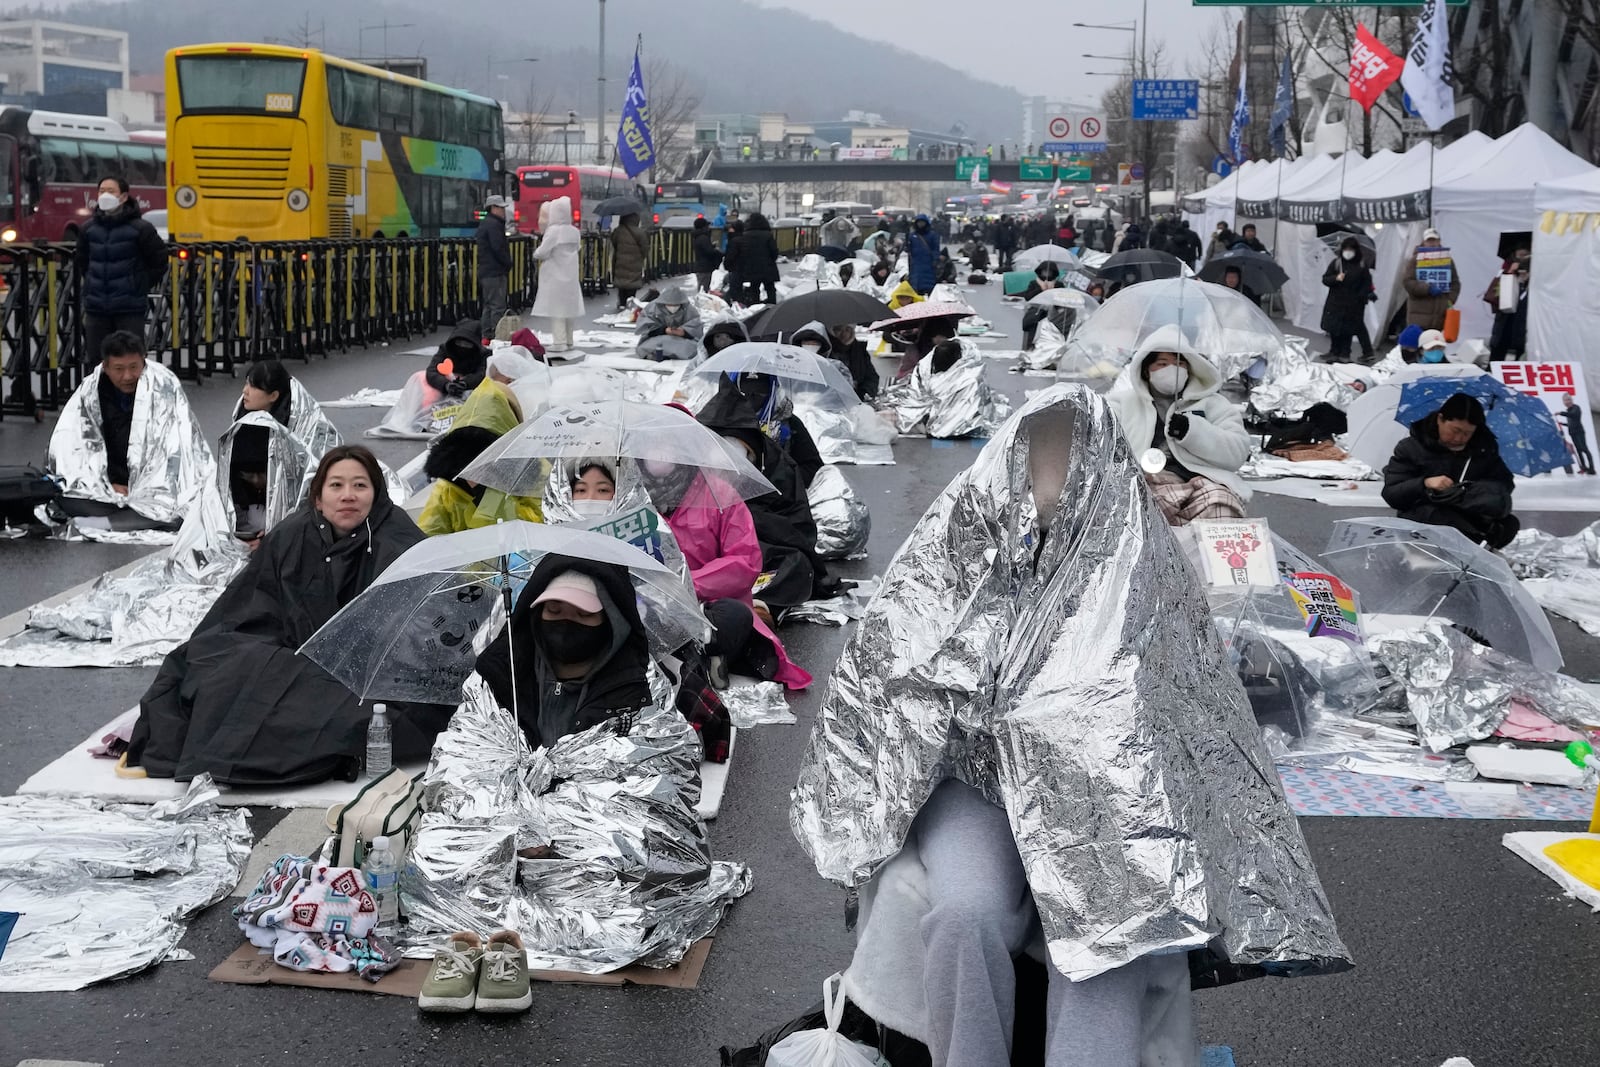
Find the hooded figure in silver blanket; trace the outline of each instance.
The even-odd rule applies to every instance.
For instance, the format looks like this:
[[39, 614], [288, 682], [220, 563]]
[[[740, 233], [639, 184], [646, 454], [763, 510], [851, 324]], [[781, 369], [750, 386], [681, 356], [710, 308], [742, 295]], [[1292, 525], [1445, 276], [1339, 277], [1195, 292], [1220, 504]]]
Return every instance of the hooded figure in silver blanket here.
[[133, 512], [143, 519], [117, 523], [114, 530], [95, 529], [94, 524], [76, 524], [83, 535], [95, 540], [170, 545], [176, 533], [132, 527], [153, 525], [174, 532], [203, 487], [215, 476], [213, 453], [187, 399], [179, 378], [159, 362], [146, 358], [133, 395], [126, 456], [126, 494], [116, 491], [109, 470], [102, 407], [103, 365], [90, 372], [69, 399], [51, 436], [46, 468], [62, 482], [64, 497]]
[[985, 358], [974, 343], [951, 340], [942, 342], [918, 362], [912, 373], [883, 392], [881, 403], [894, 409], [897, 428], [902, 435], [922, 434], [936, 439], [990, 436], [1010, 412], [1009, 400], [991, 389], [984, 381]]
[[791, 826], [824, 878], [863, 890], [859, 944], [844, 984], [849, 997], [881, 1023], [929, 1043], [935, 1065], [1008, 1062], [1014, 995], [1013, 953], [1043, 948], [1051, 970], [1048, 1064], [1192, 1065], [1197, 1055], [1188, 1009], [1189, 986], [1270, 974], [1297, 975], [1344, 970], [1349, 957], [1237, 678], [1224, 658], [1204, 595], [1148, 491], [1108, 405], [1084, 386], [1057, 385], [1031, 400], [932, 505], [893, 560], [835, 672], [792, 799]]

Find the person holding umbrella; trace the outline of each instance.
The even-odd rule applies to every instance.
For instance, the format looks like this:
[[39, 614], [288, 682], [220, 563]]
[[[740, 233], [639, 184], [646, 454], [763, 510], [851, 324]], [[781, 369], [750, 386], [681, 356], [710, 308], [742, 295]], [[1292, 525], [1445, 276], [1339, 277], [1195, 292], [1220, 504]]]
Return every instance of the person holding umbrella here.
[[654, 701], [648, 682], [649, 649], [635, 594], [625, 567], [551, 554], [539, 562], [519, 596], [507, 627], [478, 657], [475, 668], [502, 707], [513, 711], [531, 746], [547, 748], [568, 735], [649, 707]]
[[1328, 290], [1321, 322], [1322, 328], [1330, 337], [1330, 348], [1326, 358], [1329, 362], [1349, 362], [1352, 337], [1359, 341], [1362, 351], [1362, 362], [1370, 365], [1374, 359], [1374, 349], [1364, 317], [1366, 306], [1374, 297], [1371, 273], [1363, 261], [1361, 245], [1353, 235], [1341, 241], [1337, 257], [1326, 268], [1322, 281]]
[[1429, 525], [1450, 526], [1495, 550], [1508, 545], [1520, 529], [1520, 522], [1512, 512], [1514, 476], [1501, 457], [1498, 439], [1488, 427], [1485, 409], [1477, 398], [1460, 392], [1449, 397], [1437, 411], [1412, 423], [1409, 435], [1398, 443], [1391, 459], [1384, 469], [1383, 499], [1401, 518]]

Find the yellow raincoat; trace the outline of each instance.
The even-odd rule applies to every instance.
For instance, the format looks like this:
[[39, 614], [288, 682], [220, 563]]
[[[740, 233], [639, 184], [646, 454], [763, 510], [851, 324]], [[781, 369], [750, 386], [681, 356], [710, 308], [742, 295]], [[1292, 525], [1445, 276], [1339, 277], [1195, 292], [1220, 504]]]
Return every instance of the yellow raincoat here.
[[[542, 522], [542, 507], [536, 497], [511, 496], [494, 488], [486, 488], [480, 500], [474, 500], [472, 494], [452, 481], [437, 479], [417, 523], [426, 535], [433, 536], [488, 526], [500, 519], [522, 519], [534, 522]], [[501, 436], [521, 423], [521, 408], [511, 388], [487, 377], [469, 396], [452, 423], [451, 432], [461, 428], [477, 427]]]

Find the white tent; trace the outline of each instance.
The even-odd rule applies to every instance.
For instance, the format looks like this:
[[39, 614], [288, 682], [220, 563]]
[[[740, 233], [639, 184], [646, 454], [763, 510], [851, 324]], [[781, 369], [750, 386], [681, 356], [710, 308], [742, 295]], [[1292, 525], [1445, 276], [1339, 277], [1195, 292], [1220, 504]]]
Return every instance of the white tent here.
[[[1600, 337], [1600, 305], [1593, 297], [1600, 288], [1600, 171], [1592, 170], [1586, 174], [1537, 184], [1534, 202], [1539, 215], [1533, 238], [1533, 260], [1530, 275], [1528, 346], [1530, 358], [1582, 363], [1586, 383], [1600, 382], [1600, 348], [1593, 342]], [[1596, 392], [1590, 392], [1590, 406], [1600, 399]]]
[[1298, 204], [1310, 212], [1315, 204], [1336, 201], [1340, 194], [1342, 175], [1359, 172], [1369, 161], [1350, 152], [1342, 156], [1320, 156], [1311, 158], [1286, 181], [1279, 197], [1280, 217], [1274, 255], [1290, 277], [1283, 294], [1286, 318], [1303, 329], [1318, 330], [1326, 292], [1321, 283], [1322, 273], [1333, 255], [1317, 236], [1315, 224], [1296, 222]]
[[[1501, 264], [1497, 251], [1502, 232], [1534, 231], [1537, 219], [1535, 184], [1594, 175], [1595, 168], [1559, 145], [1550, 136], [1528, 122], [1493, 142], [1492, 148], [1474, 155], [1468, 162], [1436, 176], [1433, 202], [1435, 222], [1445, 242], [1451, 246], [1463, 287], [1457, 306], [1462, 314], [1461, 336], [1488, 338], [1492, 327], [1493, 313], [1482, 297]], [[1592, 303], [1592, 289], [1585, 298]]]
[[[1307, 161], [1276, 159], [1253, 167], [1240, 178], [1234, 193], [1234, 208], [1237, 220], [1233, 227], [1240, 230], [1246, 223], [1257, 225], [1257, 237], [1271, 249], [1276, 245], [1277, 218], [1276, 203], [1282, 188]], [[1271, 212], [1267, 215], [1246, 215], [1246, 204], [1258, 205]]]

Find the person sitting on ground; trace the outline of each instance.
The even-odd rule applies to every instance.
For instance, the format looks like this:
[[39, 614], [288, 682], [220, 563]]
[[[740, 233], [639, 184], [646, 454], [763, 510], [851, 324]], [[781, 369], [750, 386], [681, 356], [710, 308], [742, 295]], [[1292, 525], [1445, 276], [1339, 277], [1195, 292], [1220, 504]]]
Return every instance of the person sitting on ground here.
[[479, 655], [475, 668], [502, 708], [514, 715], [532, 747], [550, 747], [564, 737], [614, 719], [627, 717], [654, 703], [649, 681], [649, 645], [632, 584], [624, 567], [550, 554], [540, 560], [517, 599], [507, 626]]
[[[800, 476], [802, 489], [808, 489], [824, 464], [817, 445], [803, 421], [794, 414], [792, 397], [781, 381], [768, 375], [751, 373], [722, 377], [718, 383], [718, 392], [702, 409], [699, 420], [706, 424], [708, 418], [720, 425], [727, 420], [750, 416], [794, 463]], [[814, 322], [802, 329], [823, 333], [820, 324]]]
[[636, 326], [638, 340], [637, 351], [639, 357], [658, 361], [690, 359], [698, 353], [703, 326], [698, 311], [680, 287], [674, 285], [666, 288], [644, 308]]
[[478, 320], [463, 320], [456, 325], [451, 334], [436, 351], [423, 375], [426, 384], [431, 393], [424, 392], [423, 409], [431, 407], [446, 397], [462, 397], [474, 390], [485, 376], [488, 351], [480, 341]]
[[725, 405], [703, 411], [698, 421], [741, 446], [747, 459], [775, 486], [776, 491], [747, 502], [763, 555], [763, 573], [772, 575], [762, 588], [761, 601], [774, 620], [784, 611], [819, 596], [832, 596], [838, 592], [838, 579], [831, 579], [816, 549], [817, 531], [800, 473], [793, 459], [763, 429], [758, 417], [747, 408]]
[[[1332, 973], [1350, 966], [1303, 836], [1276, 780], [1258, 771], [1271, 759], [1176, 538], [1163, 528], [1103, 400], [1084, 387], [1056, 385], [1031, 401], [928, 508], [892, 561], [833, 674], [792, 794], [789, 824], [822, 878], [859, 892], [858, 940], [841, 989], [867, 1017], [925, 1044], [934, 1067], [998, 1067], [1012, 1063], [1114, 1067], [1195, 1065], [1199, 1055], [1191, 1007], [1191, 972], [1215, 984], [1268, 973]], [[1044, 1050], [1012, 1060], [1030, 1002], [1044, 1018]], [[1018, 977], [1041, 972], [1024, 955], [1045, 961], [1037, 997], [1020, 996]]]
[[1038, 265], [1034, 271], [1035, 277], [1023, 291], [1021, 297], [1025, 305], [1022, 324], [1023, 341], [1022, 350], [1031, 351], [1034, 346], [1038, 324], [1049, 316], [1049, 308], [1030, 305], [1033, 299], [1044, 292], [1061, 286], [1059, 265], [1055, 261], [1047, 260]]
[[200, 487], [215, 478], [215, 458], [178, 378], [161, 363], [147, 360], [142, 339], [129, 331], [113, 331], [104, 338], [98, 366], [89, 372], [67, 402], [51, 435], [45, 469], [60, 483], [62, 494], [54, 505], [66, 517], [107, 520], [115, 530], [176, 529]]
[[857, 339], [854, 326], [848, 323], [825, 329], [820, 322], [814, 321], [801, 328], [790, 338], [793, 344], [839, 363], [850, 376], [857, 396], [864, 401], [877, 394], [880, 382], [865, 342]]
[[[710, 489], [703, 472], [696, 472], [687, 492], [669, 494], [676, 500], [661, 509], [677, 542], [696, 593], [714, 630], [706, 649], [710, 680], [719, 688], [727, 688], [729, 672], [783, 683], [789, 689], [805, 689], [812, 680], [809, 674], [790, 661], [768, 618], [756, 614], [752, 589], [763, 568], [763, 556], [752, 515], [744, 502], [724, 493], [725, 501]], [[591, 460], [581, 464], [572, 485], [573, 506], [582, 514], [602, 515], [616, 493], [615, 478], [603, 462]], [[647, 488], [658, 479], [671, 478], [675, 471], [652, 474], [646, 469], [643, 477]]]
[[727, 320], [714, 324], [706, 330], [702, 343], [708, 356], [716, 354], [724, 349], [750, 340], [744, 324], [737, 320]]
[[493, 525], [500, 520], [520, 519], [533, 522], [543, 521], [540, 503], [536, 497], [511, 496], [499, 490], [461, 477], [462, 471], [496, 441], [521, 423], [523, 414], [521, 404], [496, 363], [505, 357], [505, 349], [490, 357], [489, 376], [470, 395], [453, 420], [450, 430], [433, 442], [425, 459], [424, 474], [434, 480], [432, 490], [416, 523], [430, 537]]
[[1422, 330], [1417, 343], [1420, 353], [1417, 362], [1424, 365], [1439, 365], [1447, 362], [1447, 342], [1442, 330]]
[[1169, 522], [1176, 527], [1197, 519], [1242, 517], [1251, 492], [1237, 473], [1250, 456], [1250, 443], [1239, 408], [1220, 394], [1221, 378], [1214, 365], [1191, 345], [1178, 326], [1168, 325], [1156, 329], [1141, 343], [1109, 392], [1108, 398], [1129, 444], [1145, 472], [1145, 478]]
[[1392, 457], [1384, 469], [1383, 500], [1402, 518], [1426, 524], [1455, 527], [1472, 540], [1497, 550], [1510, 543], [1520, 529], [1520, 521], [1512, 512], [1513, 476], [1500, 456], [1496, 437], [1486, 424], [1485, 410], [1476, 398], [1459, 392], [1447, 399], [1438, 411], [1414, 422], [1407, 437], [1397, 443]]
[[949, 284], [953, 285], [958, 283], [959, 277], [956, 265], [947, 248], [941, 248], [936, 261], [935, 275], [937, 284]]
[[[126, 764], [151, 776], [186, 780], [207, 772], [222, 784], [259, 786], [310, 783], [340, 776], [355, 780], [372, 712], [347, 687], [297, 651], [319, 628], [366, 589], [404, 551], [423, 539], [422, 532], [390, 498], [379, 462], [366, 447], [342, 444], [323, 455], [303, 507], [268, 531], [247, 565], [228, 585], [186, 643], [169, 654], [140, 702], [141, 713], [130, 743]], [[390, 704], [395, 761], [423, 758], [452, 712], [446, 706]]]
[[915, 321], [896, 333], [905, 345], [896, 374], [896, 382], [909, 377], [923, 358], [942, 342], [955, 339], [959, 333], [960, 316], [941, 316]]

